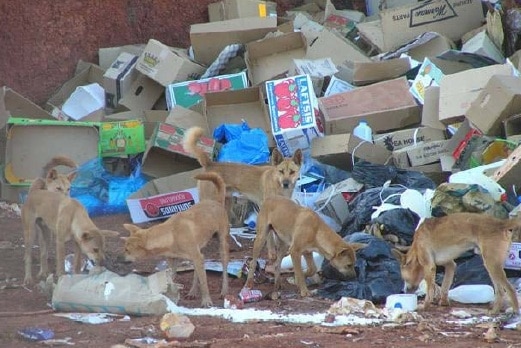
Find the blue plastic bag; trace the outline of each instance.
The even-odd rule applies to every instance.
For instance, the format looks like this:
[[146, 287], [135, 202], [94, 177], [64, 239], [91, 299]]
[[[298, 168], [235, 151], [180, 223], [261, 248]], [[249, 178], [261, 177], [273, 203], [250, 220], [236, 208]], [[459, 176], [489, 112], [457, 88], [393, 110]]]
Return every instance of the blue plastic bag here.
[[241, 125], [228, 124], [224, 124], [218, 127], [214, 131], [213, 136], [216, 141], [224, 144], [221, 148], [217, 157], [217, 162], [236, 162], [254, 165], [257, 164], [265, 164], [269, 162], [270, 155], [267, 135], [262, 129], [258, 128], [251, 129], [244, 120]]

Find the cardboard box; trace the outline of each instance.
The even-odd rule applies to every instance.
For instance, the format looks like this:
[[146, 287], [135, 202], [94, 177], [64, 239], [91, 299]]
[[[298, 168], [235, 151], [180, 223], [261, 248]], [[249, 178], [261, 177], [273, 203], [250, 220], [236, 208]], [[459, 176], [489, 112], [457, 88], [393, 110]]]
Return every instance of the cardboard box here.
[[348, 91], [350, 91], [356, 88], [357, 87], [353, 85], [336, 77], [337, 76], [332, 76], [328, 84], [323, 96], [327, 97], [336, 94]]
[[520, 186], [521, 188], [521, 147], [517, 147], [508, 157], [502, 165], [493, 173], [492, 178], [502, 187], [506, 190], [511, 191], [514, 187], [517, 193]]
[[486, 30], [482, 30], [475, 35], [469, 40], [464, 43], [461, 48], [461, 51], [471, 53], [478, 54], [489, 58], [497, 63], [501, 64], [505, 62], [505, 58], [502, 53], [492, 41], [487, 34]]
[[505, 259], [504, 268], [506, 269], [517, 270], [521, 270], [521, 243], [516, 242], [512, 242], [509, 251], [507, 258]]
[[318, 59], [327, 57], [331, 58], [336, 65], [343, 64], [346, 60], [360, 62], [371, 62], [370, 58], [351, 42], [338, 34], [324, 28], [318, 35], [318, 37], [312, 42], [308, 42], [309, 46], [306, 53], [306, 59]]
[[266, 34], [277, 30], [277, 18], [273, 17], [248, 17], [208, 23], [193, 24], [190, 28], [190, 40], [196, 61], [209, 66], [218, 56], [225, 47], [231, 44], [243, 44], [264, 38]]
[[511, 65], [507, 64], [497, 64], [480, 68], [476, 68], [463, 71], [448, 75], [444, 75], [440, 82], [439, 111], [439, 120], [446, 125], [457, 122], [462, 120], [467, 113], [471, 103], [479, 94], [493, 75], [514, 75], [515, 71]]
[[384, 10], [380, 12], [384, 43], [384, 50], [388, 51], [396, 48], [419, 35], [425, 32], [433, 31], [445, 36], [454, 41], [458, 41], [464, 34], [471, 30], [481, 26], [484, 21], [484, 16], [482, 6], [480, 1], [464, 1], [449, 3], [448, 0], [431, 0], [433, 1], [416, 3], [410, 5]]
[[129, 45], [125, 45], [121, 46], [98, 48], [98, 64], [103, 70], [107, 70], [118, 57], [121, 53], [125, 52], [139, 57], [142, 53], [146, 45], [144, 44], [133, 44]]
[[424, 142], [409, 146], [393, 151], [392, 154], [394, 165], [399, 168], [406, 168], [415, 167], [440, 161], [440, 155], [448, 153], [447, 146], [447, 140], [435, 140], [437, 141]]
[[439, 87], [439, 84], [443, 76], [472, 68], [470, 65], [465, 63], [434, 58], [425, 58], [422, 63], [415, 78], [410, 87], [410, 91], [415, 98], [422, 104], [424, 103], [425, 90], [429, 87], [434, 86]]
[[249, 0], [223, 0], [218, 2], [209, 4], [208, 9], [209, 21], [212, 22], [239, 18], [256, 17], [277, 17], [277, 6], [276, 2], [269, 1]]
[[378, 15], [382, 10], [395, 8], [401, 6], [413, 4], [417, 2], [416, 0], [391, 0], [383, 2], [380, 0], [365, 0], [366, 8], [366, 14], [369, 16]]
[[269, 116], [264, 101], [264, 97], [259, 86], [255, 86], [240, 90], [209, 93], [205, 95], [203, 107], [203, 114], [206, 119], [209, 135], [213, 134], [214, 130], [223, 124], [241, 124], [242, 120], [245, 120], [250, 128], [260, 128], [266, 132], [268, 139], [268, 145], [273, 148], [275, 144], [269, 120]]
[[167, 218], [177, 213], [188, 209], [199, 201], [197, 186], [197, 180], [193, 177], [202, 171], [200, 169], [196, 169], [156, 179], [150, 181], [127, 199], [127, 204], [133, 223], [139, 223]]
[[[185, 129], [166, 123], [161, 123], [157, 125], [155, 133], [149, 141], [142, 159], [142, 173], [153, 178], [158, 178], [194, 169], [201, 167], [198, 161], [185, 151], [182, 145]], [[208, 155], [213, 159], [215, 148], [215, 142], [212, 138], [202, 137], [199, 144]]]
[[165, 89], [162, 85], [143, 74], [137, 72], [137, 77], [131, 85], [128, 90], [119, 101], [119, 105], [129, 110], [136, 111], [136, 112], [149, 110], [153, 109], [155, 105], [163, 94]]
[[206, 119], [202, 113], [188, 108], [184, 108], [180, 106], [175, 106], [168, 114], [164, 122], [170, 124], [177, 126], [181, 128], [188, 129], [192, 127], [199, 127], [205, 130], [204, 135], [208, 137], [212, 137], [212, 135], [209, 131], [208, 127], [208, 123]]
[[215, 92], [227, 90], [233, 90], [242, 89], [248, 87], [248, 81], [245, 71], [234, 74], [221, 75], [209, 78], [187, 81], [171, 84], [166, 87], [165, 95], [168, 110], [171, 110], [175, 106], [179, 106], [188, 108], [200, 102], [207, 92]]
[[139, 56], [124, 52], [123, 51], [105, 72], [103, 76], [103, 87], [105, 90], [105, 99], [107, 108], [114, 109], [118, 107], [119, 101], [126, 92], [130, 90], [131, 85], [137, 77], [137, 70], [134, 69]]
[[105, 157], [138, 154], [145, 151], [145, 147], [144, 124], [139, 120], [126, 120], [128, 121], [110, 122], [104, 122], [100, 123], [100, 156]]
[[443, 130], [427, 127], [417, 127], [419, 128], [414, 128], [399, 130], [394, 132], [381, 134], [375, 134], [373, 137], [375, 144], [384, 147], [390, 151], [398, 150], [416, 143], [423, 142], [428, 142], [436, 140], [446, 140], [445, 133]]
[[504, 134], [507, 139], [512, 136], [514, 136], [521, 135], [521, 114], [517, 114], [511, 116], [507, 118], [502, 122], [503, 124], [503, 132]]
[[75, 160], [79, 165], [99, 156], [99, 130], [98, 123], [84, 122], [74, 122], [54, 120], [38, 120], [15, 118], [10, 118], [7, 127], [6, 162], [4, 174], [7, 182], [14, 185], [29, 185], [35, 178], [40, 177], [42, 168], [56, 155], [63, 155]]
[[349, 178], [332, 185], [331, 185], [322, 192], [316, 199], [314, 203], [315, 207], [325, 214], [331, 217], [341, 226], [343, 226], [347, 219], [349, 214], [348, 201], [346, 198], [355, 195], [363, 188], [363, 184], [359, 183], [356, 180]]
[[205, 67], [192, 61], [187, 54], [183, 54], [180, 50], [175, 50], [154, 39], [150, 39], [142, 54], [140, 55], [136, 65], [136, 69], [165, 87], [176, 81], [184, 81], [188, 80], [195, 75], [201, 74], [205, 71]]
[[446, 126], [439, 121], [439, 86], [430, 86], [425, 89], [424, 96], [424, 104], [422, 110], [422, 114], [421, 125], [437, 129], [445, 130]]
[[360, 120], [366, 120], [374, 132], [385, 132], [418, 124], [420, 120], [420, 108], [409, 91], [409, 85], [405, 77], [377, 83], [327, 97], [319, 98], [319, 106], [324, 118], [325, 135], [350, 133]]
[[502, 121], [513, 115], [517, 114], [521, 112], [521, 81], [519, 77], [511, 76], [495, 75], [490, 78], [485, 86], [471, 104], [467, 111], [466, 116], [473, 124], [485, 134], [489, 135], [502, 136]]
[[147, 110], [145, 111], [128, 111], [120, 112], [109, 115], [105, 117], [106, 122], [114, 122], [132, 120], [138, 120], [142, 123], [144, 130], [144, 136], [146, 141], [151, 138], [156, 128], [157, 124], [166, 121], [168, 115], [168, 111], [158, 110]]
[[355, 24], [361, 38], [369, 42], [376, 47], [379, 52], [387, 52], [384, 48], [383, 35], [382, 28], [380, 20], [369, 20]]
[[[105, 71], [95, 64], [80, 62], [78, 64], [77, 74], [61, 86], [57, 92], [52, 95], [45, 105], [45, 109], [51, 113], [53, 117], [59, 120], [67, 120], [68, 116], [62, 112], [62, 106], [78, 87], [96, 83], [102, 86], [104, 80], [103, 76]], [[102, 120], [105, 114], [104, 110], [98, 110], [82, 118], [81, 121], [92, 121], [94, 122]]]
[[336, 134], [312, 139], [311, 157], [325, 164], [331, 165], [343, 170], [348, 171], [352, 169], [354, 158], [359, 158], [377, 164], [387, 164], [391, 158], [391, 152], [382, 147], [366, 142], [351, 134]]
[[298, 75], [277, 80], [271, 80], [266, 82], [266, 92], [272, 133], [278, 148], [285, 157], [291, 157], [295, 150], [300, 149], [306, 152], [310, 151], [312, 138], [323, 136], [323, 131], [318, 118], [318, 102], [313, 87], [311, 79], [308, 75]]
[[352, 62], [353, 72], [353, 78], [352, 82], [357, 86], [361, 86], [395, 78], [405, 75], [411, 68], [411, 61], [409, 57], [402, 58], [397, 58], [385, 60], [368, 62]]
[[20, 204], [25, 202], [28, 192], [30, 186], [25, 186], [13, 185], [9, 184], [5, 179], [3, 174], [5, 170], [4, 166], [0, 166], [0, 173], [3, 173], [0, 176], [0, 199], [4, 201], [16, 203]]
[[307, 44], [304, 35], [300, 32], [292, 32], [255, 41], [246, 44], [245, 56], [245, 60], [248, 71], [248, 76], [252, 85], [256, 85], [266, 81], [284, 76], [292, 64], [294, 59], [303, 58], [306, 54]]

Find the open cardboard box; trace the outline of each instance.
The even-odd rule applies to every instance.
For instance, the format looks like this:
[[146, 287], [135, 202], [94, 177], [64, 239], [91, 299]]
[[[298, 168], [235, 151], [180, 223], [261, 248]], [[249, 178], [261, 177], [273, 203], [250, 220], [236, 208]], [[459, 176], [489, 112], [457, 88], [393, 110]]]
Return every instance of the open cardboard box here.
[[354, 160], [353, 157], [365, 160], [377, 164], [389, 164], [391, 157], [391, 152], [380, 146], [364, 141], [357, 137], [351, 134], [335, 134], [333, 135], [327, 135], [323, 137], [313, 138], [311, 146], [311, 157], [322, 163], [333, 166], [346, 171], [351, 171]]
[[169, 114], [167, 110], [143, 110], [141, 111], [125, 111], [112, 114], [106, 116], [105, 119], [106, 122], [112, 122], [132, 120], [140, 120], [144, 127], [144, 131], [145, 141], [151, 138], [156, 128], [157, 124], [161, 122], [165, 122]]
[[41, 170], [54, 156], [59, 155], [67, 156], [80, 165], [85, 162], [97, 157], [99, 153], [99, 123], [83, 122], [74, 122], [54, 120], [38, 120], [15, 118], [10, 118], [7, 126], [8, 138], [6, 146], [6, 163], [4, 174], [7, 182], [12, 185], [30, 185], [33, 180], [41, 176]]
[[392, 151], [401, 149], [419, 142], [428, 142], [436, 140], [445, 140], [446, 138], [444, 130], [428, 127], [418, 127], [414, 128], [411, 128], [394, 131], [394, 132], [378, 134], [373, 135], [374, 144], [385, 147], [387, 150]]
[[[171, 124], [163, 123], [159, 123], [153, 135], [149, 141], [142, 159], [142, 165], [141, 169], [142, 173], [153, 178], [158, 178], [190, 170], [201, 167], [198, 161], [185, 151], [182, 145], [185, 129]], [[212, 159], [216, 150], [216, 144], [214, 140], [206, 137], [202, 137], [198, 144]]]
[[223, 0], [208, 5], [209, 22], [221, 21], [230, 19], [254, 17], [277, 17], [277, 3], [271, 1], [249, 0]]
[[139, 190], [131, 195], [127, 200], [127, 204], [133, 222], [138, 223], [168, 218], [170, 216], [176, 213], [186, 210], [195, 204], [199, 202], [197, 186], [197, 180], [193, 177], [203, 170], [200, 168], [151, 180]]
[[266, 132], [268, 140], [269, 147], [274, 147], [275, 143], [273, 138], [265, 103], [261, 88], [256, 86], [240, 90], [209, 93], [205, 95], [203, 106], [205, 116], [210, 134], [212, 134], [216, 128], [224, 124], [241, 124], [244, 119], [250, 128], [259, 128]]
[[291, 32], [251, 42], [246, 44], [245, 59], [248, 70], [248, 76], [252, 85], [257, 85], [261, 83], [284, 75], [291, 66], [293, 59], [305, 58], [307, 45], [305, 36], [300, 32]]

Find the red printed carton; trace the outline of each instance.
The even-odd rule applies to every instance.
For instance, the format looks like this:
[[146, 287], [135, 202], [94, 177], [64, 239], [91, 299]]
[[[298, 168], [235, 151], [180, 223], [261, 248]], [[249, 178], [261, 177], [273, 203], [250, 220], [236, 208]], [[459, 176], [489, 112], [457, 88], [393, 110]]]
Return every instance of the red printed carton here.
[[290, 156], [299, 148], [305, 151], [309, 151], [311, 147], [311, 142], [313, 138], [323, 136], [323, 128], [320, 124], [318, 116], [318, 101], [314, 91], [311, 79], [308, 75], [297, 75], [292, 77], [276, 80], [271, 80], [266, 82], [266, 88], [271, 127], [277, 146], [284, 156]]

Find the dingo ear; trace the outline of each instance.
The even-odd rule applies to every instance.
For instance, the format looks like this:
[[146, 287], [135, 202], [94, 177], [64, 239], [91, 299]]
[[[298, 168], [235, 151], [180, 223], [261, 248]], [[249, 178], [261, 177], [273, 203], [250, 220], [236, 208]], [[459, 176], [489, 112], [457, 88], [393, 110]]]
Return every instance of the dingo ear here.
[[126, 230], [130, 232], [131, 235], [135, 233], [141, 229], [139, 227], [132, 224], [123, 224], [123, 226]]
[[349, 243], [350, 246], [355, 252], [360, 249], [364, 248], [369, 244], [361, 243]]
[[297, 149], [294, 153], [292, 157], [293, 161], [298, 165], [300, 166], [302, 164], [303, 156], [302, 151], [301, 149]]
[[91, 232], [83, 232], [81, 236], [81, 239], [84, 241], [89, 241], [94, 238], [93, 237], [93, 236]]
[[406, 254], [401, 252], [398, 250], [394, 248], [392, 248], [391, 251], [394, 257], [402, 264], [404, 263], [406, 258]]
[[47, 174], [47, 179], [54, 180], [58, 177], [58, 173], [56, 169], [51, 169]]
[[69, 182], [72, 182], [75, 178], [77, 176], [77, 172], [75, 172], [77, 171], [73, 172], [67, 175], [67, 180], [68, 178]]
[[115, 231], [109, 230], [99, 230], [99, 232], [103, 235], [107, 237], [116, 237], [120, 235], [120, 233]]
[[284, 158], [280, 151], [275, 147], [272, 152], [271, 155], [271, 163], [274, 167], [275, 166], [283, 162]]

